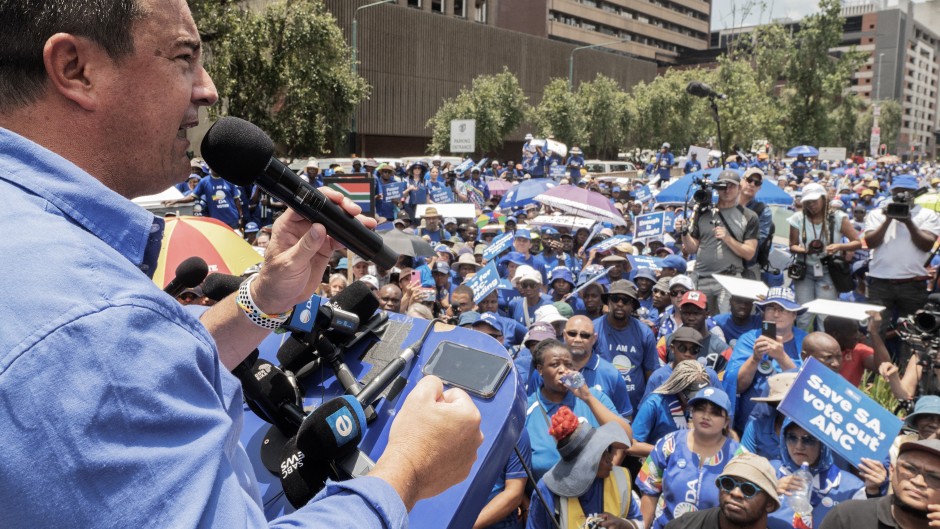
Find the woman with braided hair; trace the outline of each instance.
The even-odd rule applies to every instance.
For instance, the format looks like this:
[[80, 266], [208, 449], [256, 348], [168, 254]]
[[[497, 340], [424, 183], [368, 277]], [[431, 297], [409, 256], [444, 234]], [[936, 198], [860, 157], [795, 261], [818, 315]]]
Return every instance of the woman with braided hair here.
[[643, 400], [633, 422], [634, 444], [629, 451], [629, 455], [644, 458], [652, 452], [655, 443], [669, 433], [688, 427], [689, 413], [689, 400], [700, 390], [710, 384], [710, 377], [706, 368], [696, 360], [683, 360], [676, 365], [668, 379]]
[[630, 447], [630, 439], [621, 427], [612, 421], [595, 429], [566, 406], [561, 406], [552, 417], [548, 431], [557, 444], [561, 458], [538, 482], [531, 498], [527, 529], [554, 529], [556, 521], [560, 529], [603, 528], [626, 529], [643, 529], [638, 497], [632, 491], [629, 473], [623, 467], [615, 466], [613, 462], [615, 451]]
[[[578, 417], [595, 427], [611, 423], [617, 424], [629, 439], [632, 433], [629, 423], [622, 417], [608, 397], [600, 390], [583, 384], [577, 387], [570, 387], [565, 383], [570, 375], [579, 374], [574, 368], [571, 352], [565, 344], [554, 339], [547, 339], [539, 343], [532, 352], [533, 367], [541, 376], [542, 385], [529, 395], [526, 419], [526, 428], [530, 439], [533, 472], [536, 480], [540, 479], [561, 457], [556, 447], [556, 439], [548, 434], [551, 424], [550, 417], [556, 413], [561, 406], [566, 406]], [[618, 464], [624, 455], [617, 453], [613, 463]]]

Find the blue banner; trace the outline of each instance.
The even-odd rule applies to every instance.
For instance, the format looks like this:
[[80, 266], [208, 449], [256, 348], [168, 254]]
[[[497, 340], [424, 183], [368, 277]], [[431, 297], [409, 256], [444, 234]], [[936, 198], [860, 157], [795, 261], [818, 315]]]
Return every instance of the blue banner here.
[[648, 185], [642, 185], [644, 186], [637, 187], [634, 191], [634, 196], [637, 201], [643, 202], [647, 202], [653, 200], [653, 195]]
[[662, 259], [656, 257], [645, 255], [636, 256], [628, 255], [628, 259], [631, 263], [633, 269], [636, 270], [640, 268], [648, 268], [657, 271], [662, 270]]
[[661, 236], [664, 232], [664, 221], [665, 213], [661, 211], [637, 216], [635, 219], [635, 230], [634, 239], [656, 237]]
[[482, 256], [486, 261], [490, 261], [512, 246], [514, 236], [514, 232], [506, 232], [493, 240], [489, 247], [485, 249]]
[[460, 175], [471, 169], [474, 165], [472, 158], [468, 158], [456, 167], [454, 169], [455, 174]]
[[616, 235], [618, 236], [611, 237], [589, 248], [588, 253], [595, 250], [599, 252], [606, 251], [624, 242], [629, 242], [633, 239], [627, 235]]
[[401, 200], [406, 183], [402, 182], [391, 182], [393, 183], [384, 184], [384, 189], [385, 193], [384, 198], [387, 201], [397, 201]]
[[549, 168], [549, 175], [552, 179], [559, 180], [567, 176], [567, 168], [563, 165], [551, 165]]
[[880, 462], [886, 459], [890, 448], [902, 426], [902, 421], [856, 387], [848, 383], [840, 374], [829, 369], [822, 363], [810, 357], [806, 361], [793, 385], [777, 409], [856, 467], [860, 466], [861, 458], [869, 458]]
[[473, 292], [473, 299], [474, 303], [478, 303], [490, 293], [496, 289], [500, 281], [500, 279], [495, 261], [490, 261], [487, 265], [482, 268], [471, 278], [466, 280], [464, 284], [470, 287]]
[[453, 203], [454, 201], [450, 194], [450, 189], [445, 187], [439, 187], [431, 189], [430, 194], [431, 201], [437, 204]]
[[676, 216], [674, 212], [666, 211], [664, 214], [664, 221], [665, 231], [671, 233], [675, 232], [675, 220]]

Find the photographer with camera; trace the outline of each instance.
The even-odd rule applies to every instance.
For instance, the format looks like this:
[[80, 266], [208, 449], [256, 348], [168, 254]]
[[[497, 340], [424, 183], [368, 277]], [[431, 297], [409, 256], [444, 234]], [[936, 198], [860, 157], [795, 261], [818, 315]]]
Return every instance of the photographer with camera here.
[[[676, 225], [685, 253], [690, 254], [697, 253], [694, 275], [698, 289], [708, 295], [708, 306], [712, 315], [729, 311], [730, 295], [711, 275], [718, 274], [742, 277], [746, 268], [746, 261], [755, 256], [759, 235], [759, 223], [757, 215], [751, 210], [739, 205], [740, 183], [741, 179], [737, 171], [728, 170], [720, 172], [716, 183], [712, 185], [706, 180], [701, 183], [701, 189], [696, 192], [694, 211], [687, 229], [684, 218], [677, 220]], [[711, 188], [718, 190], [718, 205], [711, 204]]]
[[[804, 186], [801, 201], [803, 209], [788, 217], [790, 250], [794, 260], [786, 272], [793, 281], [792, 286], [796, 296], [796, 302], [801, 305], [816, 299], [838, 300], [839, 290], [833, 280], [829, 266], [834, 256], [841, 256], [845, 252], [862, 247], [856, 231], [846, 213], [840, 210], [831, 208], [825, 188], [819, 184], [814, 183]], [[807, 331], [813, 314], [806, 313], [797, 318], [797, 326]], [[841, 243], [843, 237], [849, 242]]]
[[871, 210], [866, 217], [864, 237], [872, 255], [869, 267], [869, 284], [868, 291], [869, 303], [884, 306], [885, 321], [881, 328], [884, 333], [895, 311], [899, 319], [908, 316], [924, 306], [928, 295], [926, 284], [928, 277], [925, 263], [935, 241], [940, 233], [940, 215], [913, 203], [919, 186], [915, 176], [907, 174], [894, 177], [890, 188], [892, 199], [885, 207]]

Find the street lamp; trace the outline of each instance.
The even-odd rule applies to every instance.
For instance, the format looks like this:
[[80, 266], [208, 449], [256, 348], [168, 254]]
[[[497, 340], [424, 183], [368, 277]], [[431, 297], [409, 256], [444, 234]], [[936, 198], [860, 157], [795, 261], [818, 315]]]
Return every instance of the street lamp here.
[[569, 59], [568, 85], [569, 91], [573, 90], [573, 79], [574, 57], [574, 53], [580, 50], [593, 48], [604, 47], [632, 40], [631, 36], [626, 38], [603, 43], [578, 47], [572, 50]]
[[881, 62], [883, 57], [886, 53], [880, 53], [878, 57], [877, 71], [878, 77], [876, 81], [876, 94], [875, 99], [876, 101], [880, 100], [880, 80], [882, 75], [881, 68]]

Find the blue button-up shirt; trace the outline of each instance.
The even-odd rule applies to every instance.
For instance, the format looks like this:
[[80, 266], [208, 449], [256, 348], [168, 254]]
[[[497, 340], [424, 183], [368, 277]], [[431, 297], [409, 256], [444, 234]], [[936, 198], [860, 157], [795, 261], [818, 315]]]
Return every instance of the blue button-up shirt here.
[[[5, 235], [0, 241], [0, 291], [6, 293], [0, 307], [0, 442], [4, 448], [0, 466], [7, 492], [0, 500], [0, 528], [121, 526], [172, 527], [267, 527], [255, 474], [239, 441], [243, 419], [241, 387], [237, 379], [221, 366], [213, 339], [199, 322], [150, 280], [162, 240], [162, 221], [109, 189], [70, 162], [13, 133], [0, 128], [0, 194], [6, 198], [0, 219]], [[360, 526], [405, 527], [407, 512], [391, 486], [375, 477], [327, 486], [331, 496], [312, 503], [272, 525], [299, 527], [341, 526], [354, 518]]]

